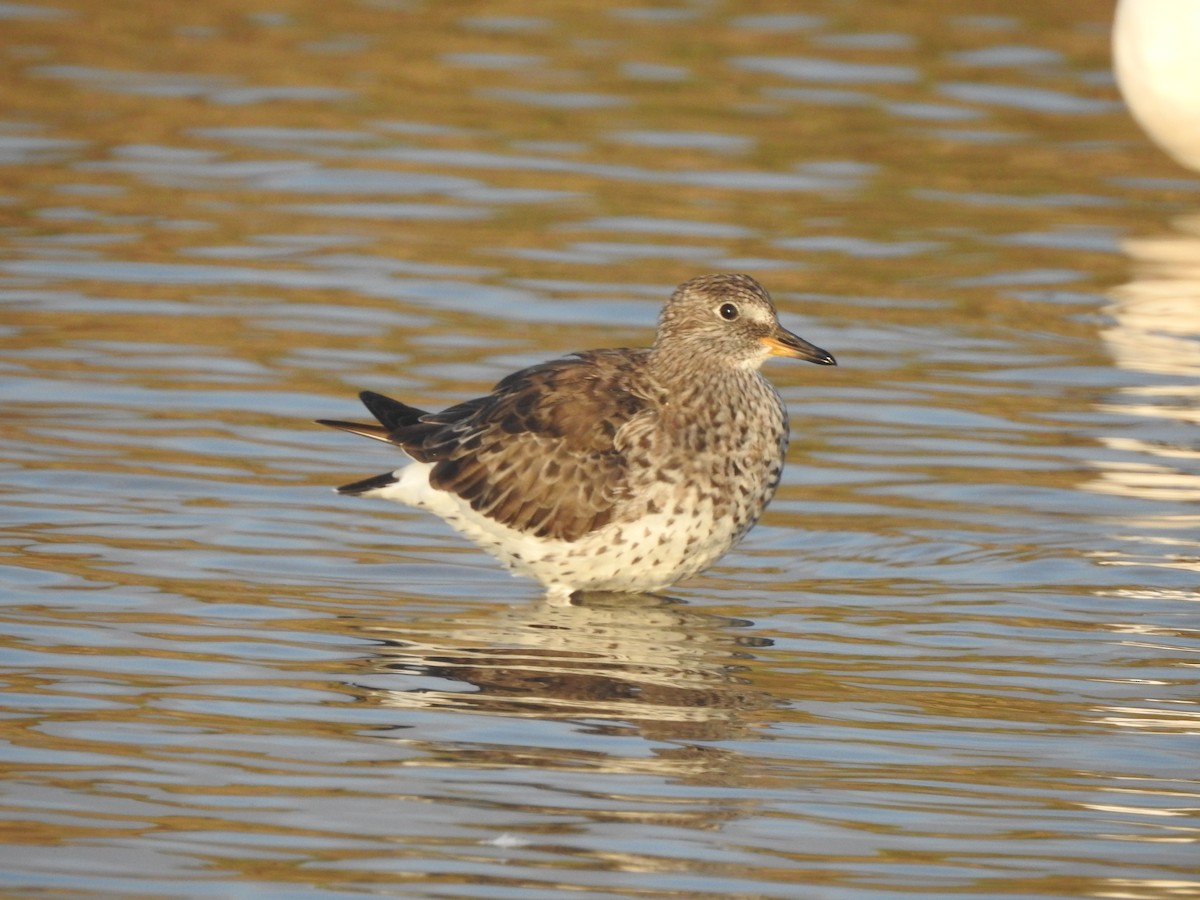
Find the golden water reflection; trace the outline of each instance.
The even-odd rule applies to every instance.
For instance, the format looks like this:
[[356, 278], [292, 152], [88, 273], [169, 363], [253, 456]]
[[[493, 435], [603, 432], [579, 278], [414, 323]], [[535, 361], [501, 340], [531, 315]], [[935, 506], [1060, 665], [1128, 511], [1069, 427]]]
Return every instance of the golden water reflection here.
[[[0, 3], [0, 392], [5, 533], [0, 538], [0, 762], [5, 768], [7, 850], [0, 893], [339, 895], [354, 891], [497, 896], [592, 892], [631, 897], [889, 896], [1171, 896], [1191, 889], [1195, 846], [1196, 392], [1193, 219], [1163, 236], [1167, 215], [1195, 209], [1196, 190], [1136, 131], [1106, 78], [1108, 7], [1033, 1], [810, 2], [801, 13], [744, 4], [277, 2], [260, 11], [231, 1]], [[469, 398], [520, 365], [590, 346], [645, 343], [669, 289], [697, 273], [728, 268], [760, 275], [789, 323], [829, 347], [845, 365], [819, 379], [783, 364], [769, 371], [792, 411], [795, 436], [780, 496], [745, 544], [673, 599], [597, 598], [553, 608], [421, 513], [337, 499], [328, 488], [396, 460], [313, 427], [310, 419], [356, 412], [355, 390], [376, 388], [433, 409]]]

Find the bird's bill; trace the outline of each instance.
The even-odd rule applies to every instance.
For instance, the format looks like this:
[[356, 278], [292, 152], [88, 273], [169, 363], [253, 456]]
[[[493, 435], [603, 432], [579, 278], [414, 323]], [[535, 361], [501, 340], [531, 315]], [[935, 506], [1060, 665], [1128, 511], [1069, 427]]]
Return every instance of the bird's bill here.
[[806, 341], [783, 328], [774, 334], [760, 339], [763, 344], [768, 348], [771, 356], [779, 356], [799, 359], [821, 365], [837, 365], [835, 358], [828, 352]]

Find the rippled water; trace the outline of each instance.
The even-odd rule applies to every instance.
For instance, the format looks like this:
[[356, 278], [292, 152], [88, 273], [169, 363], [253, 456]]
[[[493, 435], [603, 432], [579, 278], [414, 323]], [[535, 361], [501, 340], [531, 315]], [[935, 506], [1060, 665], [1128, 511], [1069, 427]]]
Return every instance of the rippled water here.
[[[795, 13], [782, 4], [284, 3], [31, 3], [0, 3], [0, 280], [5, 520], [0, 651], [5, 812], [0, 891], [12, 896], [413, 897], [1200, 897], [1200, 181], [1151, 146], [1121, 107], [1108, 67], [1108, 4], [811, 2]], [[327, 488], [392, 465], [387, 449], [315, 427], [314, 417], [359, 417], [354, 392], [366, 387], [434, 408], [474, 396], [512, 368], [583, 347], [644, 343], [670, 288], [697, 273], [750, 271], [772, 289], [788, 326], [838, 355], [839, 369], [771, 364], [794, 419], [786, 482], [764, 522], [719, 566], [664, 597], [600, 597], [554, 606], [423, 513], [333, 495]]]

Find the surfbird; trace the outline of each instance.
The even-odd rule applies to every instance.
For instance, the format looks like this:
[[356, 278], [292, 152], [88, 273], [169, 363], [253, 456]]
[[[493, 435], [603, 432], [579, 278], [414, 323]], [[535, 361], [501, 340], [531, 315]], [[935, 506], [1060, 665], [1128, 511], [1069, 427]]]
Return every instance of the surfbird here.
[[677, 288], [662, 311], [651, 348], [591, 350], [533, 366], [506, 376], [488, 395], [430, 413], [370, 391], [359, 396], [379, 425], [319, 419], [321, 424], [396, 445], [412, 460], [398, 470], [339, 487], [338, 493], [386, 499], [429, 510], [517, 572], [539, 581], [553, 597], [581, 591], [656, 591], [698, 573], [735, 546], [760, 517], [780, 482], [788, 441], [788, 419], [781, 397], [759, 370], [769, 356], [791, 357], [823, 365], [837, 365], [833, 356], [781, 327], [769, 294], [755, 279], [742, 273], [696, 277]]

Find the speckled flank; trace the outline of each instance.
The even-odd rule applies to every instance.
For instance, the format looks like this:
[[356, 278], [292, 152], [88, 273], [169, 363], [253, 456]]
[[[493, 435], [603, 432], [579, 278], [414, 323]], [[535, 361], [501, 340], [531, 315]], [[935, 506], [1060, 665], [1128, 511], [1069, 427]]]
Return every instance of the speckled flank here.
[[398, 471], [342, 487], [341, 492], [384, 498], [428, 509], [519, 573], [530, 576], [558, 594], [579, 590], [658, 590], [696, 573], [724, 555], [755, 524], [779, 484], [788, 440], [786, 412], [780, 397], [758, 369], [772, 353], [833, 365], [833, 357], [781, 328], [767, 293], [748, 275], [700, 277], [679, 287], [664, 310], [653, 348], [592, 351], [522, 370], [502, 380], [491, 394], [432, 415], [373, 393], [362, 397], [381, 425], [329, 422], [324, 424], [394, 443], [415, 461]]

